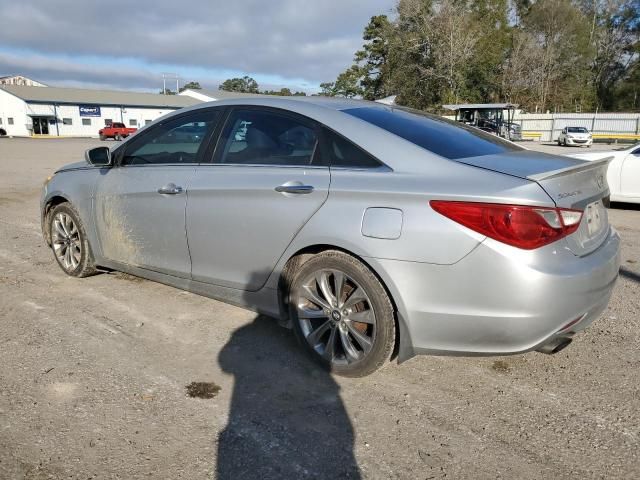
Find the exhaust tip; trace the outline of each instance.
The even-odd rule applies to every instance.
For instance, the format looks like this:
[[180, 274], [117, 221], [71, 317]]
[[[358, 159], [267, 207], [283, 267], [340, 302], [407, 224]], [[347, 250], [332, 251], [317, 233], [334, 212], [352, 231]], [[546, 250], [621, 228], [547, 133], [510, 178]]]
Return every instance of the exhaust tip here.
[[535, 350], [541, 353], [552, 355], [558, 353], [563, 350], [572, 342], [572, 338], [563, 336], [562, 337], [558, 337], [552, 340], [548, 343]]

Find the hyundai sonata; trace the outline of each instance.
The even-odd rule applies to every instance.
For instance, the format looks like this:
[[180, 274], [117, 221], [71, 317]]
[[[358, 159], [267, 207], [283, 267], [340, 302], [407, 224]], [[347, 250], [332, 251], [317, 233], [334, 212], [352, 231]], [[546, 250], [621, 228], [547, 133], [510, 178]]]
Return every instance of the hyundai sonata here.
[[[606, 179], [607, 159], [589, 162], [532, 152], [485, 132], [415, 111], [376, 103], [315, 97], [303, 99], [265, 98], [231, 100], [204, 104], [175, 112], [154, 122], [111, 150], [103, 146], [86, 151], [85, 160], [62, 168], [44, 185], [41, 204], [43, 233], [64, 273], [81, 278], [105, 269], [114, 269], [236, 304], [277, 318], [293, 330], [309, 353], [333, 372], [351, 377], [369, 374], [393, 358], [403, 361], [416, 354], [503, 355], [536, 350], [551, 353], [559, 350], [602, 313], [608, 303], [619, 268], [619, 236], [609, 224], [602, 199], [609, 194]], [[187, 136], [175, 134], [187, 130], [195, 134]]]

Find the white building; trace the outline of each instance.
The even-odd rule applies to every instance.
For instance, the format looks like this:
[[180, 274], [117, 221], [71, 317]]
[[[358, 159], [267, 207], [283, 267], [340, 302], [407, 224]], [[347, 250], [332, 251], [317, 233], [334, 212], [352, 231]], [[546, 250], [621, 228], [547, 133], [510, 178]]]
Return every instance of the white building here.
[[12, 75], [10, 76], [0, 76], [0, 85], [7, 85], [30, 86], [44, 87], [48, 86], [42, 83], [20, 75]]
[[179, 93], [179, 96], [187, 96], [203, 102], [224, 100], [229, 99], [248, 97], [261, 97], [265, 95], [246, 93], [232, 92], [220, 90], [198, 89], [188, 89]]
[[131, 127], [140, 127], [174, 110], [199, 103], [199, 99], [189, 96], [70, 88], [0, 85], [0, 128], [10, 136], [30, 136], [35, 135], [97, 137], [99, 129], [113, 122], [120, 122]]

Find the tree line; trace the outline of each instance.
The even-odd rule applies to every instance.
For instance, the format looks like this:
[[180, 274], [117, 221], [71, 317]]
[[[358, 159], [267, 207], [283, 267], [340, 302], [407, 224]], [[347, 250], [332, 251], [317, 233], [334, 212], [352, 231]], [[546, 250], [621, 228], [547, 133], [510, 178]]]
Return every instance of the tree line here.
[[322, 95], [360, 97], [371, 100], [397, 95], [397, 103], [419, 109], [437, 111], [442, 104], [461, 103], [512, 102], [531, 112], [619, 111], [640, 109], [640, 0], [399, 0], [393, 16], [375, 15], [364, 28], [362, 48], [355, 53], [353, 63], [333, 81], [320, 84]]
[[225, 91], [245, 93], [251, 93], [267, 95], [288, 96], [306, 96], [306, 93], [298, 91], [293, 92], [288, 88], [284, 87], [279, 90], [266, 90], [260, 91], [258, 83], [252, 78], [248, 76], [245, 76], [241, 78], [234, 78], [225, 80], [218, 88]]
[[[249, 76], [245, 76], [241, 78], [234, 78], [228, 79], [218, 86], [219, 90], [230, 91], [228, 92], [250, 93], [266, 95], [289, 96], [306, 96], [306, 92], [297, 91], [293, 92], [288, 88], [284, 87], [279, 90], [265, 90], [261, 91], [256, 80]], [[179, 88], [179, 92], [189, 89], [194, 90], [198, 90], [203, 89], [198, 81], [190, 81]], [[161, 89], [160, 94], [175, 95], [175, 91], [167, 89], [163, 92]]]

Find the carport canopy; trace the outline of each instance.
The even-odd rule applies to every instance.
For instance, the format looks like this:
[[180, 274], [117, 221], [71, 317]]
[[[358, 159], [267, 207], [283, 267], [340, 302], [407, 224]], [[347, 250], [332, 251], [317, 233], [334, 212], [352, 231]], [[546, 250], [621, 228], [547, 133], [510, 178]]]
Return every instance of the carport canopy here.
[[509, 103], [489, 103], [485, 104], [452, 104], [442, 105], [442, 107], [446, 109], [455, 111], [464, 110], [497, 109], [514, 109], [518, 107], [518, 105]]

